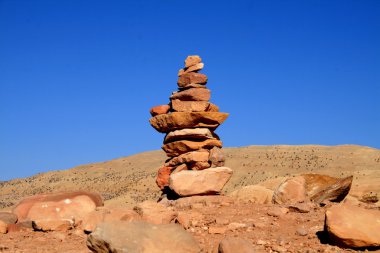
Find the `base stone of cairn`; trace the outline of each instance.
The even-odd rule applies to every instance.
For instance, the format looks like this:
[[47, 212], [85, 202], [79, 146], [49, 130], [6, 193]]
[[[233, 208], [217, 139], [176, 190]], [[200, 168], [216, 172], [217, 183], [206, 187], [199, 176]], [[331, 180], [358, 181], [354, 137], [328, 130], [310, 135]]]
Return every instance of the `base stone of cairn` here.
[[162, 148], [166, 153], [169, 158], [159, 170], [157, 175], [156, 182], [160, 189], [164, 192], [170, 191], [181, 197], [197, 195], [204, 195], [219, 194], [231, 177], [233, 172], [230, 168], [224, 167], [225, 158], [222, 149], [222, 143], [219, 138], [214, 132], [216, 128], [226, 120], [229, 114], [225, 113], [219, 112], [219, 107], [209, 102], [211, 96], [211, 92], [206, 86], [208, 79], [207, 75], [197, 72], [203, 69], [204, 65], [200, 57], [196, 55], [192, 56], [188, 56], [185, 61], [185, 67], [178, 72], [178, 91], [172, 92], [169, 105], [161, 105], [151, 108], [150, 112], [152, 116], [150, 123], [158, 132], [166, 134]]

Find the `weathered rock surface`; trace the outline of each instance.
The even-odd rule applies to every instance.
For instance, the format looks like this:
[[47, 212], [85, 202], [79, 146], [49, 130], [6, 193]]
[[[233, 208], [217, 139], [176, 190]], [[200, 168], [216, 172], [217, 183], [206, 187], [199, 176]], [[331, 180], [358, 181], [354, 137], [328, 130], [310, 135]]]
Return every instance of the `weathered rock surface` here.
[[223, 152], [220, 148], [216, 147], [213, 147], [210, 151], [209, 160], [211, 163], [213, 167], [220, 167], [224, 166], [225, 162], [225, 157]]
[[380, 210], [371, 210], [360, 207], [353, 206], [346, 204], [342, 205], [337, 205], [330, 208], [326, 211], [325, 227], [331, 241], [336, 244], [343, 247], [357, 248], [370, 247], [380, 247]]
[[273, 202], [279, 204], [293, 204], [306, 201], [307, 199], [306, 183], [305, 178], [301, 176], [296, 176], [298, 177], [290, 178], [288, 179], [278, 186], [278, 188], [274, 191], [273, 198]]
[[150, 123], [156, 130], [160, 132], [165, 133], [175, 130], [187, 128], [191, 128], [204, 127], [212, 129], [216, 128], [222, 123], [226, 120], [229, 114], [228, 113], [214, 112], [172, 112], [174, 113], [158, 115], [150, 119]]
[[231, 169], [226, 167], [217, 167], [203, 170], [195, 171], [187, 170], [189, 171], [182, 171], [175, 174], [171, 174], [170, 179], [170, 183], [169, 187], [179, 195], [182, 196], [186, 196], [206, 194], [215, 194], [220, 192], [224, 186], [229, 180], [233, 173]]
[[157, 224], [168, 224], [172, 222], [176, 217], [177, 216], [176, 212], [172, 211], [164, 206], [164, 205], [156, 202], [150, 201], [145, 201], [141, 203], [140, 203], [136, 206], [135, 206], [133, 210], [140, 215], [142, 219], [150, 223]]
[[134, 253], [199, 253], [200, 249], [194, 238], [183, 229], [180, 225], [174, 224], [155, 225], [139, 221], [133, 221], [131, 222], [108, 222], [99, 224], [94, 232], [89, 235], [87, 242], [87, 246], [94, 252]]
[[171, 100], [177, 99], [183, 101], [209, 101], [211, 97], [211, 93], [209, 89], [189, 88], [191, 89], [188, 89], [180, 91], [173, 93], [170, 97]]
[[304, 174], [303, 177], [305, 178], [307, 194], [311, 201], [318, 203], [322, 202], [326, 200], [338, 202], [342, 201], [346, 197], [350, 190], [352, 184], [353, 176], [351, 176], [341, 179], [319, 174]]
[[184, 74], [191, 72], [196, 72], [203, 69], [204, 67], [204, 63], [198, 63], [194, 65], [184, 69], [180, 69], [178, 72], [178, 76], [182, 76]]
[[158, 105], [160, 106], [156, 106], [150, 109], [150, 113], [153, 117], [154, 116], [162, 114], [165, 114], [169, 112], [170, 108], [170, 106], [168, 105]]
[[207, 109], [205, 110], [208, 112], [219, 112], [219, 107], [216, 105], [212, 103], [209, 103], [209, 105]]
[[12, 224], [16, 223], [18, 219], [17, 215], [14, 214], [9, 212], [0, 212], [0, 221], [2, 221], [6, 223], [7, 224]]
[[212, 139], [216, 139], [217, 136], [212, 133], [209, 129], [205, 128], [196, 128], [190, 129], [192, 128], [185, 128], [187, 129], [176, 130], [168, 133], [165, 138], [164, 143], [167, 143], [172, 141], [184, 139], [191, 140], [197, 140]]
[[177, 83], [179, 87], [183, 88], [189, 85], [190, 84], [206, 84], [208, 79], [206, 75], [204, 74], [192, 72], [188, 73], [185, 73], [181, 75], [178, 79]]
[[66, 231], [72, 229], [74, 226], [75, 220], [73, 219], [40, 219], [33, 221], [32, 225], [34, 230], [43, 231]]
[[182, 101], [178, 99], [175, 99], [171, 101], [171, 105], [173, 110], [179, 112], [202, 112], [206, 111], [209, 107], [209, 104], [211, 103], [204, 101]]
[[243, 253], [254, 253], [255, 251], [252, 244], [247, 240], [241, 238], [235, 237], [228, 237], [230, 236], [226, 237], [220, 242], [218, 250], [218, 253], [238, 253], [236, 252]]
[[211, 163], [207, 161], [208, 162], [204, 161], [199, 161], [201, 162], [196, 162], [190, 163], [187, 165], [190, 170], [201, 170], [206, 169], [211, 167]]
[[163, 145], [162, 149], [166, 152], [167, 156], [171, 157], [178, 156], [185, 153], [202, 149], [210, 149], [214, 147], [222, 147], [222, 143], [220, 140], [212, 139], [206, 139], [208, 140], [199, 141], [181, 140], [168, 143]]
[[162, 190], [163, 189], [167, 186], [169, 186], [169, 179], [170, 175], [174, 168], [172, 167], [166, 166], [164, 166], [160, 168], [157, 173], [156, 182], [157, 186]]
[[239, 202], [246, 203], [268, 204], [272, 202], [273, 195], [273, 191], [262, 186], [258, 185], [250, 185], [241, 188], [230, 193], [229, 196]]
[[[78, 222], [84, 219], [88, 213], [92, 212], [98, 206], [103, 206], [103, 200], [99, 194], [82, 191], [77, 191], [75, 192], [66, 192], [36, 195], [23, 200], [14, 208], [13, 213], [17, 215], [20, 222], [25, 221], [32, 221], [44, 228], [51, 227], [58, 227], [61, 225], [58, 225], [61, 221]], [[46, 230], [52, 230], [51, 228]]]
[[185, 163], [198, 162], [207, 162], [209, 158], [209, 152], [206, 150], [201, 150], [197, 151], [193, 151], [185, 153], [173, 158], [164, 165], [169, 166], [175, 166], [179, 164]]
[[85, 232], [90, 232], [94, 231], [97, 225], [103, 222], [124, 221], [141, 220], [141, 218], [139, 214], [134, 211], [130, 209], [124, 208], [108, 208], [102, 207], [92, 212], [87, 215], [83, 222], [82, 227]]
[[188, 56], [185, 60], [184, 65], [185, 63], [185, 68], [187, 68], [191, 66], [195, 65], [201, 62], [202, 62], [202, 60], [200, 56], [196, 55], [190, 55], [192, 56]]

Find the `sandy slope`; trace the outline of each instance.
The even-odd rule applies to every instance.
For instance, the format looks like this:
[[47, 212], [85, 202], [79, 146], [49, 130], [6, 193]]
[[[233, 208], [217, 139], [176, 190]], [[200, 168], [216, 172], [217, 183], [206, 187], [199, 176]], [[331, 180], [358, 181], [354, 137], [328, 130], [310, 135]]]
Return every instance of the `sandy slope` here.
[[[266, 185], [271, 187], [270, 181], [277, 182], [284, 177], [304, 173], [321, 173], [340, 177], [354, 175], [354, 181], [351, 194], [359, 197], [365, 194], [376, 194], [380, 197], [380, 150], [367, 147], [351, 145], [333, 146], [320, 146], [316, 145], [296, 146], [278, 145], [280, 146], [252, 146], [236, 148], [224, 148], [227, 160], [226, 165], [234, 170], [233, 177], [225, 188], [226, 192], [230, 192], [235, 189], [245, 185], [255, 184], [269, 180]], [[47, 172], [27, 178], [17, 179], [0, 183], [0, 209], [9, 209], [22, 198], [26, 196], [44, 192], [83, 189], [100, 192], [106, 201], [106, 205], [129, 206], [147, 199], [157, 199], [160, 194], [155, 182], [156, 171], [166, 158], [163, 151], [150, 151], [127, 157], [120, 158], [104, 162], [78, 166], [68, 170]]]

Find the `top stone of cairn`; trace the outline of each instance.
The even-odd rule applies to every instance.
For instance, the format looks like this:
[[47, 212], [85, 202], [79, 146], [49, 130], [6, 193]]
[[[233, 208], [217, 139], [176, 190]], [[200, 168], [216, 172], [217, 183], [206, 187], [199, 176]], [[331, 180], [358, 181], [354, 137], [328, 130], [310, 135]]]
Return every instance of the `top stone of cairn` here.
[[185, 68], [188, 68], [195, 65], [199, 63], [201, 63], [202, 60], [200, 56], [196, 55], [191, 55], [193, 56], [188, 56], [185, 60]]

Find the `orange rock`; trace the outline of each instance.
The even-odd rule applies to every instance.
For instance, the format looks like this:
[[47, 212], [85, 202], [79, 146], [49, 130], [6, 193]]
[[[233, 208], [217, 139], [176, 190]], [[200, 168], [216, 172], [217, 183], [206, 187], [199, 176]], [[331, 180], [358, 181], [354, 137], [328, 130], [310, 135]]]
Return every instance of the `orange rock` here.
[[198, 151], [193, 151], [182, 154], [176, 157], [174, 157], [165, 164], [168, 166], [175, 166], [179, 164], [185, 163], [198, 162], [206, 162], [208, 161], [209, 153], [207, 150], [200, 150]]
[[85, 216], [99, 206], [103, 205], [103, 200], [99, 194], [83, 191], [77, 191], [73, 192], [64, 192], [38, 195], [26, 198], [23, 200], [14, 208], [13, 213], [17, 215], [19, 219], [19, 222], [28, 221], [32, 221], [36, 223], [38, 228], [50, 230], [54, 228], [58, 228], [62, 225], [62, 221], [75, 221], [77, 225], [83, 220]]
[[209, 102], [203, 101], [182, 101], [178, 99], [175, 99], [171, 101], [171, 104], [174, 111], [181, 112], [201, 112], [206, 111], [207, 108], [209, 108]]
[[211, 167], [211, 164], [209, 162], [205, 162], [201, 161], [202, 162], [196, 162], [188, 164], [188, 168], [191, 170], [201, 170], [206, 169]]
[[225, 162], [225, 157], [223, 151], [221, 149], [217, 147], [213, 147], [210, 151], [209, 160], [212, 164], [213, 167], [220, 167], [224, 166]]
[[191, 72], [187, 73], [185, 73], [181, 75], [178, 79], [177, 83], [180, 88], [184, 88], [191, 84], [206, 84], [208, 79], [206, 75], [201, 73]]
[[16, 223], [18, 219], [17, 215], [14, 214], [9, 212], [0, 212], [0, 221], [2, 221], [8, 224], [12, 224]]
[[203, 69], [204, 67], [204, 63], [198, 63], [194, 65], [184, 69], [180, 69], [178, 72], [178, 76], [182, 76], [184, 74], [192, 72], [196, 72]]
[[34, 230], [43, 231], [66, 231], [72, 229], [74, 226], [74, 220], [67, 220], [59, 219], [61, 220], [55, 219], [53, 220], [39, 220], [33, 221], [33, 226]]
[[306, 201], [307, 200], [306, 183], [305, 179], [301, 176], [297, 176], [297, 177], [287, 179], [286, 181], [279, 185], [277, 189], [274, 191], [273, 198], [273, 202], [279, 204], [293, 204]]
[[158, 106], [153, 107], [150, 109], [150, 113], [152, 116], [161, 115], [159, 114], [164, 114], [168, 113], [169, 109], [170, 111], [170, 106], [168, 105], [160, 105]]
[[187, 68], [191, 66], [195, 65], [201, 62], [202, 60], [200, 56], [196, 55], [191, 55], [186, 58], [184, 64], [185, 62], [185, 68]]
[[0, 234], [6, 234], [8, 231], [8, 224], [1, 220], [0, 221]]
[[219, 112], [219, 107], [217, 105], [210, 103], [209, 104], [209, 105], [207, 109], [205, 110], [208, 112]]
[[8, 224], [8, 231], [9, 233], [14, 232], [28, 231], [32, 231], [33, 229], [33, 225], [31, 221], [24, 221], [26, 222], [22, 222], [14, 224]]
[[352, 248], [375, 247], [380, 247], [380, 210], [371, 210], [345, 204], [342, 205], [337, 205], [330, 208], [326, 211], [325, 227], [331, 241], [339, 246]]
[[219, 253], [237, 253], [235, 252], [244, 253], [254, 253], [255, 251], [252, 244], [248, 240], [236, 237], [226, 237], [220, 242], [218, 250]]
[[150, 124], [158, 131], [164, 133], [180, 129], [189, 128], [204, 127], [209, 128], [214, 130], [222, 123], [226, 120], [229, 114], [228, 113], [214, 112], [174, 112], [169, 114], [163, 114], [155, 116], [150, 119]]
[[184, 129], [171, 131], [165, 136], [164, 143], [173, 142], [171, 141], [180, 140], [196, 140], [213, 139], [217, 139], [217, 136], [210, 131], [209, 129], [205, 128], [186, 128]]
[[163, 145], [162, 149], [166, 152], [167, 156], [171, 157], [178, 156], [185, 153], [192, 151], [196, 151], [202, 149], [210, 149], [214, 147], [214, 146], [218, 147], [222, 147], [222, 143], [220, 140], [212, 139], [206, 139], [208, 140], [200, 141], [195, 141], [181, 140], [168, 143]]
[[156, 183], [161, 190], [165, 188], [167, 186], [169, 186], [169, 178], [171, 173], [173, 169], [173, 167], [162, 166], [158, 171], [156, 179]]
[[142, 219], [150, 223], [157, 224], [168, 224], [172, 222], [176, 217], [177, 213], [165, 207], [163, 204], [152, 201], [145, 201], [141, 203], [140, 203], [133, 208], [133, 210], [139, 214]]
[[209, 101], [211, 97], [211, 93], [209, 89], [189, 88], [191, 89], [188, 89], [173, 93], [170, 97], [171, 100], [178, 99], [178, 100], [187, 101]]

